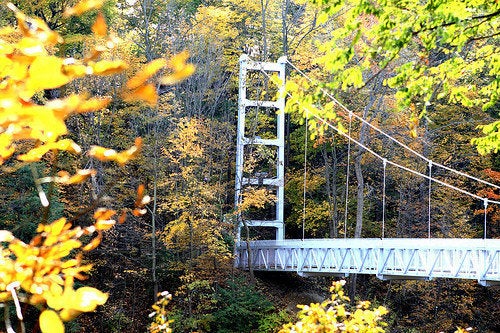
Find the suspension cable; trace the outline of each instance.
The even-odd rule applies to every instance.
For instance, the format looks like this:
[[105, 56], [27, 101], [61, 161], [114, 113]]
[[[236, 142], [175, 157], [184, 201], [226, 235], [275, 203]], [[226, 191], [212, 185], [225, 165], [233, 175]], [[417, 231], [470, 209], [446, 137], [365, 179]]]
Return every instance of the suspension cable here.
[[305, 238], [305, 230], [306, 210], [306, 195], [307, 187], [306, 189], [307, 181], [307, 164], [308, 142], [308, 116], [306, 111], [305, 127], [304, 150], [304, 163], [303, 184], [303, 202], [302, 223], [302, 240], [306, 239]]
[[484, 234], [483, 236], [485, 240], [487, 237], [487, 213], [488, 201], [490, 201], [486, 198], [483, 199], [484, 211], [484, 231], [483, 229]]
[[431, 200], [432, 180], [432, 165], [433, 167], [432, 161], [429, 161], [428, 166], [429, 179], [428, 184], [428, 238], [431, 238]]
[[386, 204], [386, 173], [387, 159], [383, 159], [383, 193], [382, 200], [383, 200], [382, 207], [382, 225], [381, 238], [383, 239], [385, 236], [385, 224]]
[[[386, 159], [387, 163], [388, 164], [410, 173], [441, 185], [466, 195], [482, 201], [487, 205], [489, 203], [500, 205], [500, 201], [491, 200], [472, 193], [468, 191], [435, 178], [429, 177], [431, 176], [419, 172], [410, 168]], [[311, 110], [306, 107], [302, 106], [303, 110], [314, 117], [319, 122], [324, 124], [335, 131], [339, 134], [355, 144], [367, 151], [375, 157], [383, 161], [385, 158], [351, 136], [351, 133], [347, 134], [343, 131], [333, 125], [328, 121], [316, 114]], [[347, 111], [349, 115], [353, 115], [358, 119], [365, 121], [356, 115], [351, 111], [341, 104], [338, 104]], [[369, 126], [382, 133], [382, 131], [367, 122]], [[476, 180], [478, 181], [485, 184], [489, 184], [489, 183], [479, 179]], [[439, 164], [432, 162], [435, 166], [444, 167]], [[475, 180], [475, 177], [464, 174], [468, 177]], [[261, 72], [270, 77], [265, 71], [261, 70]], [[293, 96], [288, 92], [287, 92], [286, 93], [289, 97]], [[294, 65], [287, 61], [291, 65], [298, 70]], [[423, 157], [421, 157], [430, 162], [432, 161]], [[492, 186], [498, 188], [498, 186], [492, 184]], [[486, 216], [485, 218], [485, 225], [486, 223]], [[457, 173], [461, 173], [457, 171]]]
[[[457, 170], [438, 163], [434, 162], [423, 155], [419, 153], [382, 130], [372, 124], [358, 115], [354, 114], [355, 118], [366, 124], [371, 128], [405, 149], [427, 162], [432, 162], [435, 166], [446, 170], [456, 174], [470, 179], [495, 188], [500, 190], [500, 186]], [[320, 86], [320, 83], [313, 79], [297, 67], [287, 59], [287, 63], [295, 70], [310, 82], [319, 87], [321, 91], [346, 112], [352, 112], [337, 99], [328, 91]]]
[[347, 160], [346, 173], [346, 180], [345, 199], [345, 203], [344, 224], [344, 238], [347, 238], [347, 233], [348, 211], [348, 207], [349, 189], [350, 167], [351, 144], [351, 140], [352, 118], [352, 112], [349, 113], [349, 117], [348, 136], [347, 135], [348, 143]]

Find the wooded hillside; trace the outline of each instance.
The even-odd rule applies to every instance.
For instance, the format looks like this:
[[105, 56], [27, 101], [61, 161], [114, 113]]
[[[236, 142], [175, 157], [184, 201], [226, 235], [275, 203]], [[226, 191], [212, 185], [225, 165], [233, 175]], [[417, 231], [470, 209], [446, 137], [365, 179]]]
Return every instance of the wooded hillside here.
[[[381, 281], [369, 276], [348, 277], [345, 288], [332, 277], [305, 279], [292, 274], [258, 273], [254, 278], [232, 266], [238, 213], [243, 209], [272, 206], [273, 195], [259, 193], [246, 197], [246, 207], [234, 208], [236, 129], [238, 106], [238, 58], [246, 52], [252, 60], [274, 62], [283, 55], [288, 58], [287, 89], [285, 208], [286, 238], [381, 237], [381, 220], [385, 222], [384, 237], [427, 238], [429, 229], [432, 237], [483, 238], [484, 203], [438, 186], [429, 187], [428, 181], [382, 164], [358, 146], [312, 119], [303, 106], [317, 110], [321, 115], [389, 159], [427, 174], [429, 166], [332, 103], [330, 93], [354, 113], [433, 161], [496, 184], [500, 182], [499, 138], [500, 54], [500, 6], [497, 1], [459, 0], [420, 1], [307, 0], [85, 0], [0, 1], [0, 240], [2, 244], [0, 262], [0, 332], [297, 332], [318, 317], [341, 321], [354, 332], [356, 319], [377, 327], [365, 332], [454, 332], [459, 326], [477, 332], [500, 332], [500, 291], [495, 287], [481, 287], [474, 281], [437, 279], [432, 281]], [[496, 201], [500, 192], [441, 170], [432, 176]], [[247, 119], [247, 126], [264, 139], [275, 126], [273, 114], [257, 109]], [[254, 75], [247, 83], [255, 96], [265, 98], [276, 94], [275, 82], [264, 75]], [[487, 238], [500, 238], [500, 209], [492, 204], [487, 209]], [[276, 162], [275, 152], [255, 149], [245, 167], [254, 168]], [[268, 230], [254, 230], [251, 239], [274, 237]], [[298, 319], [296, 304], [318, 303], [325, 302], [302, 310]]]

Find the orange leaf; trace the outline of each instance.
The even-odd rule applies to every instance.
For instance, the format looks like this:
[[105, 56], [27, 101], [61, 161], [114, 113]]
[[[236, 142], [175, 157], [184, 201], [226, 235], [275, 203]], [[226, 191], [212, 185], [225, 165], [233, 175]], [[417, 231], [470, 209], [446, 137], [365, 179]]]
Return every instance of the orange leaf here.
[[75, 15], [79, 15], [85, 12], [93, 9], [97, 9], [102, 7], [104, 1], [100, 0], [83, 0], [85, 1], [81, 1], [73, 7], [65, 9], [64, 16], [66, 17]]
[[155, 106], [157, 102], [158, 98], [156, 87], [152, 84], [147, 84], [136, 89], [123, 95], [124, 100], [128, 102], [140, 100], [144, 101], [151, 106]]
[[95, 21], [91, 28], [92, 32], [97, 36], [103, 37], [107, 35], [107, 26], [106, 21], [102, 13], [103, 12], [99, 12]]
[[116, 214], [116, 211], [110, 209], [100, 208], [94, 212], [94, 219], [99, 220], [109, 220], [112, 216]]
[[172, 69], [174, 72], [161, 78], [160, 82], [163, 84], [170, 85], [175, 84], [185, 79], [193, 74], [195, 70], [195, 66], [192, 64], [187, 64], [186, 62], [190, 54], [186, 51], [180, 53], [173, 56], [168, 62], [168, 67]]
[[132, 212], [133, 215], [137, 217], [141, 216], [147, 213], [147, 211], [148, 210], [144, 209], [135, 208]]
[[70, 176], [68, 172], [62, 170], [58, 172], [58, 177], [57, 182], [68, 185], [73, 184], [77, 184], [81, 183], [90, 177], [96, 174], [96, 171], [93, 169], [85, 169], [81, 170], [78, 170], [76, 174], [72, 176]]
[[76, 110], [77, 112], [82, 113], [94, 111], [103, 109], [107, 107], [112, 100], [112, 98], [110, 97], [104, 97], [100, 98], [92, 98], [84, 101], [79, 105], [78, 106]]
[[123, 224], [126, 220], [127, 216], [127, 211], [124, 209], [123, 209], [121, 214], [119, 218], [118, 217], [118, 222], [119, 224]]
[[160, 82], [165, 85], [172, 85], [180, 82], [184, 80], [190, 76], [195, 72], [195, 66], [192, 64], [186, 64], [186, 66], [180, 70], [173, 73], [165, 76], [161, 78]]
[[121, 165], [125, 164], [131, 159], [137, 156], [141, 148], [142, 144], [142, 138], [136, 138], [134, 146], [125, 151], [117, 153], [114, 149], [110, 149], [98, 146], [92, 146], [88, 154], [93, 157], [101, 161], [114, 161]]
[[133, 77], [127, 81], [126, 85], [128, 89], [133, 89], [137, 88], [158, 72], [159, 70], [167, 65], [167, 61], [161, 58], [160, 59], [156, 59], [150, 62], [139, 72]]
[[100, 243], [102, 239], [102, 233], [99, 233], [97, 237], [93, 238], [90, 242], [91, 243], [86, 244], [82, 249], [84, 251], [89, 251], [95, 249]]
[[140, 184], [137, 189], [136, 206], [137, 204], [137, 203], [141, 201], [141, 199], [144, 195], [145, 188], [144, 184]]

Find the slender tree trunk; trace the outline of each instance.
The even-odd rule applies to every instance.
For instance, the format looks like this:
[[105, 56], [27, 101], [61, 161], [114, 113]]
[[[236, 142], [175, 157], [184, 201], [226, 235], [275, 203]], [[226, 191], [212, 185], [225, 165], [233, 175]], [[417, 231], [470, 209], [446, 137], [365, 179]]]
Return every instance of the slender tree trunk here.
[[262, 59], [263, 61], [267, 61], [268, 56], [268, 52], [267, 31], [267, 24], [266, 19], [267, 13], [267, 9], [269, 2], [269, 0], [262, 0], [260, 1], [261, 5], [261, 14], [262, 34]]
[[157, 192], [158, 170], [158, 158], [157, 154], [158, 148], [158, 132], [157, 125], [155, 122], [154, 131], [154, 140], [153, 156], [154, 162], [153, 195], [153, 207], [151, 213], [152, 217], [151, 221], [152, 227], [152, 235], [151, 239], [152, 253], [152, 280], [153, 286], [154, 302], [158, 301], [157, 300], [158, 290], [157, 271], [156, 242], [156, 222], [157, 200]]
[[332, 163], [330, 163], [330, 159], [327, 151], [326, 146], [323, 145], [322, 152], [325, 164], [325, 174], [327, 197], [328, 197], [329, 213], [330, 217], [328, 225], [329, 225], [329, 237], [334, 238], [338, 237], [338, 211], [337, 188], [336, 180], [337, 166], [337, 161], [336, 150], [334, 145], [332, 145], [332, 149], [331, 156]]
[[244, 218], [242, 216], [242, 220], [246, 235], [245, 240], [247, 252], [247, 260], [249, 271], [250, 279], [250, 283], [255, 286], [256, 279], [255, 281], [255, 277], [253, 265], [253, 255], [250, 244], [250, 229]]
[[288, 56], [288, 32], [287, 17], [289, 5], [290, 0], [283, 0], [282, 5], [282, 51], [284, 56]]
[[[357, 182], [357, 199], [356, 220], [356, 224], [354, 238], [360, 238], [363, 230], [363, 219], [364, 201], [365, 197], [364, 192], [364, 179], [362, 167], [362, 161], [365, 149], [361, 147], [358, 147], [358, 151], [355, 157], [354, 165]], [[363, 119], [368, 120], [368, 115], [378, 98], [376, 88], [379, 82], [375, 82], [373, 91], [370, 94], [368, 104], [365, 106], [363, 114]], [[362, 145], [366, 144], [369, 138], [369, 126], [363, 122], [360, 129], [359, 140], [358, 140]], [[352, 277], [350, 288], [350, 296], [352, 301], [354, 301], [356, 290], [357, 275], [355, 273]]]

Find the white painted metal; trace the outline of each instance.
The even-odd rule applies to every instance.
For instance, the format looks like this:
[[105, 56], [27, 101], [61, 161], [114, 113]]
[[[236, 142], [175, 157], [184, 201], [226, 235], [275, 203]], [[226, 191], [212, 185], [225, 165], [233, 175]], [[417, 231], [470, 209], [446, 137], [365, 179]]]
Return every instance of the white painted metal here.
[[[235, 204], [237, 208], [241, 200], [241, 195], [246, 185], [262, 185], [273, 187], [276, 191], [277, 200], [276, 207], [275, 220], [246, 220], [247, 226], [254, 227], [258, 226], [276, 228], [276, 240], [284, 240], [284, 141], [285, 137], [284, 128], [285, 114], [284, 116], [285, 100], [284, 88], [285, 78], [286, 57], [279, 58], [277, 63], [261, 62], [251, 61], [244, 53], [240, 58], [239, 89], [237, 135], [236, 166], [235, 197]], [[277, 151], [276, 178], [243, 178], [244, 154], [244, 147], [249, 144], [256, 145], [263, 145], [276, 147]], [[247, 107], [253, 107], [272, 108], [276, 110], [276, 139], [262, 139], [258, 137], [245, 137], [245, 120]], [[254, 71], [277, 72], [279, 78], [281, 83], [279, 87], [279, 97], [274, 101], [259, 101], [247, 99], [247, 76], [249, 71]], [[242, 225], [240, 224], [237, 231], [237, 239], [240, 240], [241, 229]], [[240, 216], [237, 220], [241, 222]]]
[[[373, 274], [383, 280], [396, 279], [414, 279], [429, 280], [435, 278], [451, 278], [474, 279], [483, 285], [495, 285], [500, 284], [500, 239], [447, 239], [323, 239], [268, 241], [255, 241], [251, 243], [254, 270], [271, 271], [292, 271], [304, 275], [341, 275], [345, 276], [351, 273], [362, 274]], [[236, 251], [236, 266], [244, 269], [248, 269], [246, 244], [238, 243]]]

